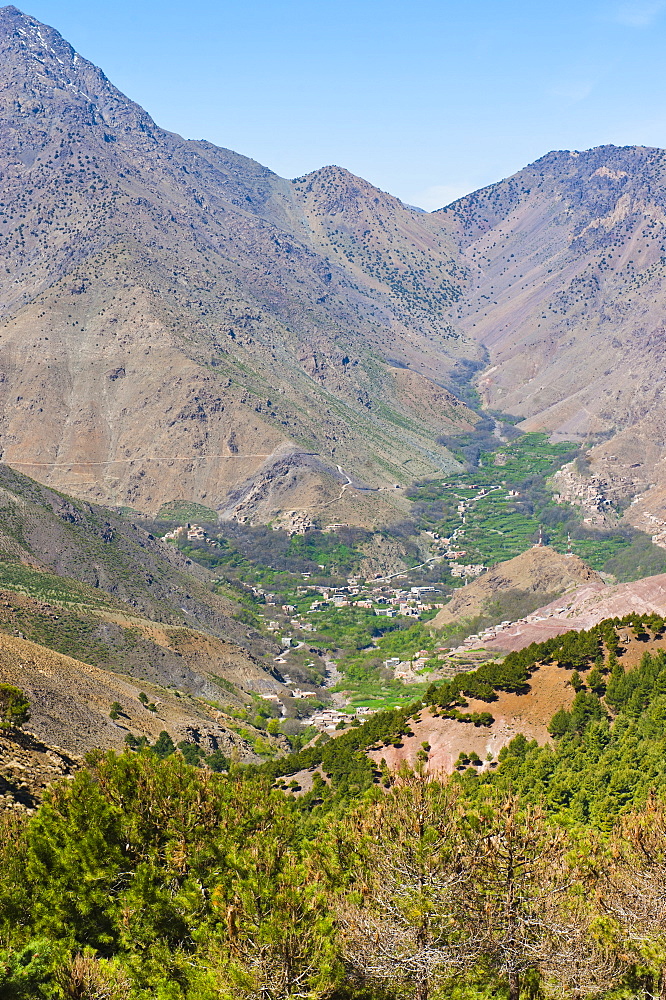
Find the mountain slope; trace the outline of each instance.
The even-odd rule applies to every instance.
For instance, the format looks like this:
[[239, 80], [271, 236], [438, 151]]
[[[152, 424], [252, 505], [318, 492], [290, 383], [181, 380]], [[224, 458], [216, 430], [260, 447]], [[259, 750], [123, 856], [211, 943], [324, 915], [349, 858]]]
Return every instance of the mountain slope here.
[[[147, 684], [56, 653], [37, 644], [0, 634], [0, 682], [18, 686], [29, 696], [32, 717], [26, 727], [36, 738], [73, 753], [82, 754], [94, 748], [122, 747], [128, 732], [154, 740], [163, 729], [175, 740], [187, 739], [188, 730], [198, 730], [215, 737], [225, 750], [230, 750], [234, 740], [224, 715], [199, 700], [180, 696], [159, 686]], [[109, 712], [115, 701], [121, 706], [117, 722], [110, 718]], [[156, 706], [155, 712], [145, 706], [138, 697], [143, 692]]]
[[438, 213], [444, 224], [454, 225], [469, 277], [461, 296], [458, 319], [462, 328], [477, 337], [490, 353], [490, 365], [479, 382], [486, 404], [525, 418], [524, 429], [544, 429], [570, 439], [606, 439], [590, 454], [592, 477], [577, 473], [573, 494], [596, 493], [593, 515], [603, 515], [604, 507], [643, 494], [626, 516], [631, 522], [653, 534], [665, 531], [663, 499], [666, 494], [666, 428], [662, 403], [666, 379], [663, 316], [666, 299], [666, 151], [649, 148], [604, 146], [583, 152], [552, 152], [508, 179], [470, 195]]
[[[476, 767], [483, 770], [496, 767], [500, 752], [519, 734], [542, 745], [552, 741], [548, 727], [554, 715], [561, 709], [570, 710], [576, 696], [571, 682], [574, 670], [546, 656], [545, 662], [539, 662], [522, 691], [497, 690], [492, 701], [466, 696], [465, 713], [491, 713], [493, 721], [487, 725], [475, 725], [453, 718], [435, 707], [425, 707], [410, 725], [410, 732], [400, 739], [371, 750], [370, 757], [378, 764], [383, 760], [390, 769], [398, 768], [403, 761], [414, 767], [423, 757], [424, 744], [428, 746], [428, 768], [433, 773], [451, 773], [460, 765], [459, 754], [469, 762], [469, 754], [478, 755]], [[653, 656], [666, 648], [666, 640], [661, 630], [651, 636], [646, 630], [639, 637], [631, 626], [619, 625], [616, 630], [618, 637], [617, 653], [623, 670], [628, 673], [638, 667], [646, 653]], [[591, 656], [578, 667], [581, 677], [588, 679], [592, 666]], [[531, 641], [542, 642], [551, 637], [546, 631], [533, 635]], [[610, 673], [608, 669], [604, 679], [608, 685]], [[572, 623], [571, 628], [579, 629], [582, 625]]]
[[603, 584], [599, 575], [592, 570], [578, 557], [563, 555], [548, 546], [540, 546], [532, 548], [512, 559], [498, 564], [464, 587], [458, 590], [432, 621], [439, 628], [454, 622], [492, 613], [493, 602], [507, 598], [508, 594], [515, 595], [515, 600], [529, 600], [533, 607], [538, 607], [544, 597], [563, 593], [588, 582]]
[[[272, 488], [286, 454], [300, 473], [306, 494], [314, 483], [317, 507], [334, 500], [345, 481], [337, 467], [374, 488], [453, 466], [451, 457], [435, 440], [444, 430], [475, 421], [472, 413], [438, 385], [462, 360], [477, 364], [479, 351], [473, 340], [453, 331], [445, 310], [457, 295], [460, 276], [455, 246], [445, 234], [433, 238], [428, 218], [348, 175], [338, 187], [340, 213], [390, 215], [401, 236], [401, 259], [384, 274], [337, 252], [318, 214], [323, 200], [240, 155], [163, 131], [52, 30], [11, 7], [0, 8], [0, 167], [5, 195], [0, 211], [0, 245], [7, 267], [0, 274], [0, 294], [5, 305], [0, 331], [0, 429], [3, 460], [48, 483], [90, 499], [155, 511], [165, 502], [185, 497], [236, 515], [230, 492], [259, 473], [269, 487], [262, 518], [279, 515], [285, 502]], [[410, 264], [405, 247], [420, 243], [429, 251], [429, 302], [415, 306], [421, 259]], [[390, 520], [405, 504], [392, 494], [375, 499], [379, 520]], [[329, 176], [325, 170], [307, 182], [321, 192]], [[401, 365], [414, 369], [406, 391]], [[300, 487], [287, 503], [298, 507]], [[311, 452], [325, 468], [312, 467]]]
[[100, 668], [123, 673], [162, 687], [174, 687], [194, 695], [242, 707], [252, 693], [275, 693], [281, 686], [273, 662], [278, 647], [237, 619], [238, 606], [212, 591], [213, 575], [170, 546], [112, 512], [62, 495], [0, 464], [0, 632], [24, 638]]
[[177, 551], [111, 511], [66, 496], [41, 485], [6, 466], [0, 465], [0, 509], [2, 513], [0, 548], [4, 566], [14, 563], [74, 580], [133, 609], [136, 613], [173, 624], [192, 624], [240, 639], [248, 633], [232, 617], [236, 609], [233, 603], [212, 593], [210, 587], [211, 574], [185, 558]]
[[[237, 749], [243, 757], [256, 756], [246, 738], [237, 736], [230, 714], [254, 705], [258, 696], [274, 696], [284, 688], [273, 662], [279, 647], [237, 619], [238, 606], [213, 592], [213, 575], [160, 540], [108, 510], [65, 496], [0, 464], [0, 682], [19, 686], [30, 698], [32, 717], [28, 728], [36, 740], [78, 755], [96, 747], [120, 747], [128, 733], [153, 740], [165, 729], [175, 741], [196, 739], [206, 751]], [[11, 802], [17, 798], [15, 783], [2, 767], [6, 745], [0, 740], [0, 797], [6, 784]], [[42, 751], [27, 738], [25, 750], [38, 767]], [[115, 720], [109, 714], [114, 703], [120, 706]], [[9, 748], [9, 772], [15, 756]], [[250, 726], [252, 738], [261, 734]]]
[[572, 630], [586, 630], [609, 618], [623, 618], [628, 615], [663, 616], [666, 611], [666, 574], [660, 574], [633, 582], [608, 586], [592, 580], [543, 607], [538, 608], [527, 618], [516, 622], [498, 631], [497, 635], [477, 644], [491, 650], [510, 651], [522, 649], [534, 642], [541, 642]]

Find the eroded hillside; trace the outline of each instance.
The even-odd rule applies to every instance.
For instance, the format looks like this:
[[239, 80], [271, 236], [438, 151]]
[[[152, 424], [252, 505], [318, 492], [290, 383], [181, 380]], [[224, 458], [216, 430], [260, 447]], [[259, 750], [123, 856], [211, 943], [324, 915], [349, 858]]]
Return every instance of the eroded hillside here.
[[582, 152], [553, 151], [506, 180], [473, 193], [440, 212], [443, 224], [454, 224], [469, 278], [460, 300], [458, 317], [462, 328], [488, 348], [490, 361], [478, 384], [488, 405], [524, 417], [523, 428], [546, 430], [570, 440], [603, 441], [588, 454], [592, 467], [571, 469], [570, 481], [561, 483], [567, 498], [583, 501], [585, 516], [602, 525], [607, 515], [637, 497], [625, 515], [627, 521], [660, 538], [664, 532], [664, 439], [662, 395], [665, 385], [663, 307], [666, 288], [666, 152], [655, 148], [603, 146]]
[[[5, 195], [0, 218], [0, 248], [7, 263], [0, 278], [4, 316], [0, 325], [0, 430], [3, 459], [41, 480], [88, 499], [155, 512], [164, 502], [186, 498], [243, 518], [257, 511], [263, 521], [299, 506], [367, 522], [393, 520], [406, 507], [397, 493], [369, 497], [357, 492], [349, 514], [346, 478], [375, 489], [453, 466], [452, 458], [436, 440], [443, 431], [477, 419], [440, 384], [461, 360], [479, 361], [475, 341], [451, 329], [445, 308], [456, 299], [461, 275], [453, 242], [432, 235], [425, 217], [349, 175], [334, 178], [339, 208], [321, 204], [328, 174], [309, 180], [321, 193], [314, 197], [251, 160], [204, 142], [186, 141], [159, 128], [143, 110], [119, 93], [98, 69], [74, 52], [57, 32], [9, 6], [0, 10], [0, 47], [2, 62], [0, 167]], [[319, 211], [359, 215], [358, 208], [401, 237], [396, 258], [387, 272], [358, 265], [334, 246], [333, 234], [320, 225]], [[419, 261], [410, 259], [408, 247], [422, 245]], [[275, 487], [293, 473], [292, 489]], [[427, 252], [428, 279], [419, 274]]]

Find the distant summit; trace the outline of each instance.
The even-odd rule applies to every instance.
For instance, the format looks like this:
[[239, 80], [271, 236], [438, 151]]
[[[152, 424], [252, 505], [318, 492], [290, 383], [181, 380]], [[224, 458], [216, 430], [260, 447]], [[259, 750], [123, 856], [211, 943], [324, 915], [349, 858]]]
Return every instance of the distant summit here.
[[584, 502], [585, 516], [603, 525], [605, 509], [641, 498], [627, 509], [626, 518], [641, 529], [666, 539], [666, 427], [663, 402], [666, 385], [666, 344], [663, 317], [666, 306], [666, 152], [651, 147], [603, 145], [586, 151], [552, 151], [507, 179], [462, 198], [436, 215], [456, 223], [458, 244], [469, 275], [456, 317], [460, 327], [487, 347], [490, 365], [478, 384], [486, 404], [525, 418], [524, 429], [545, 430], [571, 440], [601, 442], [588, 456], [587, 473], [561, 478], [567, 497]]
[[586, 520], [602, 526], [626, 509], [625, 518], [666, 544], [666, 336], [666, 153], [655, 148], [602, 146], [588, 151], [552, 151], [513, 176], [431, 213], [418, 212], [339, 166], [327, 166], [289, 182], [246, 156], [164, 131], [53, 30], [10, 6], [0, 9], [0, 172], [3, 178], [0, 243], [0, 458], [44, 482], [97, 501], [151, 511], [183, 497], [237, 519], [269, 522], [388, 524], [405, 516], [410, 506], [395, 485], [441, 475], [457, 466], [441, 440], [477, 420], [461, 401], [477, 390], [488, 407], [523, 418], [522, 427], [594, 444], [586, 465], [563, 470], [557, 485], [562, 495], [584, 506]]
[[[242, 519], [278, 520], [301, 507], [313, 523], [326, 504], [325, 519], [384, 524], [405, 515], [405, 501], [382, 487], [452, 468], [454, 460], [436, 440], [444, 432], [477, 419], [443, 387], [461, 360], [477, 362], [478, 347], [451, 327], [448, 314], [459, 293], [458, 251], [441, 225], [435, 228], [395, 199], [339, 168], [328, 167], [292, 184], [254, 161], [206, 142], [189, 142], [162, 129], [53, 30], [10, 6], [0, 9], [0, 162], [5, 196], [0, 219], [0, 247], [5, 265], [0, 276], [0, 446], [2, 459], [41, 480], [98, 501], [149, 511], [184, 497]], [[339, 490], [347, 475], [371, 489], [363, 493]], [[408, 375], [395, 375], [396, 357]]]

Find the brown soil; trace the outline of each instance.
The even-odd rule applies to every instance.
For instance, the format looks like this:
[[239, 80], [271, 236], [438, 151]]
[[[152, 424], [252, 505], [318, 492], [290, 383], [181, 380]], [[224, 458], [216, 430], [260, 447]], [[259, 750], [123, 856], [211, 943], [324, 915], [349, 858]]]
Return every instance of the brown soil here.
[[[147, 737], [152, 743], [162, 730], [166, 730], [175, 742], [189, 738], [196, 730], [205, 744], [230, 752], [235, 746], [242, 759], [256, 759], [249, 745], [229, 729], [227, 716], [200, 700], [144, 682], [139, 683], [126, 676], [119, 675], [54, 652], [34, 643], [0, 634], [0, 682], [13, 684], [25, 692], [31, 702], [31, 718], [27, 728], [38, 741], [63, 748], [67, 753], [81, 755], [92, 748], [121, 748], [128, 732]], [[156, 707], [155, 713], [145, 707], [138, 698], [142, 690]], [[108, 714], [114, 701], [121, 705], [121, 714], [115, 722]]]
[[552, 664], [541, 666], [532, 676], [529, 693], [522, 695], [499, 691], [497, 700], [491, 703], [470, 700], [465, 712], [490, 712], [496, 721], [489, 727], [481, 727], [435, 716], [429, 708], [420, 714], [420, 721], [411, 723], [413, 737], [403, 737], [403, 747], [386, 746], [369, 754], [377, 763], [383, 758], [390, 768], [397, 768], [403, 760], [414, 766], [423, 741], [431, 745], [428, 768], [432, 772], [451, 773], [461, 751], [475, 751], [484, 762], [490, 753], [495, 760], [501, 749], [520, 733], [541, 743], [548, 742], [547, 724], [560, 707], [569, 708], [575, 694], [568, 684], [571, 673]]
[[[431, 773], [452, 773], [460, 752], [476, 752], [483, 762], [484, 769], [489, 766], [488, 754], [496, 761], [499, 751], [520, 733], [542, 744], [550, 741], [547, 727], [553, 715], [561, 708], [570, 708], [575, 695], [569, 683], [572, 672], [552, 663], [540, 665], [530, 679], [529, 690], [525, 695], [499, 691], [497, 700], [491, 703], [470, 699], [465, 712], [490, 712], [495, 720], [490, 727], [476, 727], [471, 724], [435, 716], [430, 708], [421, 712], [419, 721], [410, 723], [414, 736], [403, 738], [403, 747], [385, 746], [368, 754], [378, 763], [383, 758], [390, 768], [397, 768], [405, 760], [413, 767], [423, 741], [430, 744], [428, 767]], [[643, 642], [636, 639], [630, 629], [618, 629], [621, 651], [618, 657], [626, 670], [638, 665], [643, 654], [666, 650], [666, 637]], [[579, 671], [584, 678], [587, 671]]]
[[585, 582], [602, 582], [600, 577], [578, 557], [562, 555], [548, 546], [536, 546], [512, 559], [499, 564], [486, 572], [469, 585], [458, 590], [447, 605], [433, 618], [433, 624], [439, 628], [460, 620], [471, 619], [484, 613], [491, 602], [503, 592], [511, 590], [520, 591], [526, 594], [543, 595], [561, 594]]

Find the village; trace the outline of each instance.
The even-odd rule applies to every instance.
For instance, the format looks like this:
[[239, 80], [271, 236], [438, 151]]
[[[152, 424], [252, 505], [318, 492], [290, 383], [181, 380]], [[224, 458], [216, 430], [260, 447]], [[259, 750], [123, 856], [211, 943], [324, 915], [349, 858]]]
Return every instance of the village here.
[[[464, 631], [445, 645], [436, 645], [447, 640], [430, 629], [414, 633], [414, 641], [392, 646], [383, 639], [393, 629], [408, 631], [412, 623], [426, 625], [448, 602], [452, 585], [465, 586], [498, 562], [512, 546], [539, 547], [544, 544], [542, 527], [535, 532], [533, 519], [523, 512], [526, 496], [519, 482], [483, 483], [482, 477], [466, 483], [446, 482], [437, 484], [437, 491], [446, 497], [446, 508], [438, 511], [439, 519], [422, 524], [419, 542], [422, 561], [414, 565], [385, 569], [369, 578], [358, 575], [330, 577], [323, 564], [309, 572], [291, 573], [286, 581], [256, 576], [243, 582], [255, 599], [254, 612], [261, 622], [260, 630], [273, 636], [282, 649], [274, 661], [285, 681], [286, 710], [324, 733], [358, 724], [367, 713], [390, 703], [404, 686], [404, 697], [422, 686], [475, 668], [489, 660], [502, 660], [525, 630], [546, 636], [559, 633], [569, 610], [557, 602], [517, 620], [501, 620], [462, 638]], [[307, 678], [318, 656], [335, 669], [334, 661], [345, 648], [345, 634], [358, 630], [367, 644], [359, 647], [369, 663], [373, 655], [377, 681], [372, 694], [366, 688], [361, 698], [353, 683], [345, 692], [339, 674], [336, 683]], [[215, 548], [221, 544], [198, 524], [186, 524], [165, 535], [165, 540], [183, 540]], [[557, 475], [555, 502], [566, 502], [567, 469]], [[295, 522], [290, 534], [307, 534], [314, 526]], [[598, 508], [605, 506], [593, 490], [585, 502]], [[573, 556], [571, 536], [568, 532], [559, 545], [567, 544], [565, 555]], [[331, 522], [321, 532], [330, 533], [349, 526]], [[499, 452], [494, 463], [506, 467], [510, 455]], [[528, 456], [530, 463], [543, 460], [540, 453]], [[396, 619], [394, 626], [380, 625], [381, 619]], [[521, 475], [532, 470], [527, 461]], [[299, 680], [292, 684], [289, 671]]]
[[[275, 636], [283, 651], [274, 660], [284, 679], [286, 696], [293, 699], [318, 701], [322, 691], [304, 688], [293, 682], [284, 669], [289, 663], [289, 653], [297, 652], [316, 640], [317, 615], [333, 610], [356, 610], [382, 618], [407, 618], [416, 621], [427, 620], [446, 604], [448, 590], [435, 584], [406, 586], [410, 573], [436, 562], [446, 562], [449, 575], [465, 582], [478, 576], [487, 568], [482, 564], [464, 564], [465, 550], [458, 547], [465, 529], [461, 526], [447, 539], [429, 530], [431, 555], [420, 565], [383, 576], [379, 573], [372, 581], [349, 576], [343, 584], [329, 585], [313, 580], [310, 572], [300, 573], [302, 583], [295, 586], [292, 599], [298, 603], [283, 603], [284, 597], [261, 586], [247, 585], [252, 594], [267, 610], [257, 614], [266, 632]], [[434, 651], [418, 650], [406, 662], [394, 657], [384, 660], [383, 664], [395, 680], [408, 684], [423, 682], [425, 674], [433, 671], [433, 657], [441, 662], [449, 651], [445, 646]], [[359, 723], [374, 710], [362, 705], [353, 710], [348, 707], [313, 707], [313, 713], [301, 712], [308, 724], [324, 733]], [[168, 532], [161, 539], [166, 542], [193, 542], [217, 548], [220, 542], [208, 535], [203, 526], [188, 522]], [[465, 512], [471, 501], [460, 502], [458, 513], [464, 525]], [[440, 663], [442, 676], [457, 671]], [[284, 705], [277, 695], [270, 698], [284, 713]]]
[[[285, 694], [289, 699], [313, 701], [312, 711], [302, 710], [300, 716], [319, 731], [329, 732], [357, 724], [373, 710], [364, 705], [353, 709], [338, 697], [336, 706], [320, 705], [321, 689], [313, 690], [293, 682], [285, 670], [293, 660], [291, 655], [317, 642], [318, 616], [334, 610], [354, 610], [382, 618], [397, 618], [428, 622], [448, 601], [448, 588], [435, 584], [408, 585], [414, 572], [437, 563], [444, 563], [442, 575], [461, 580], [463, 586], [488, 569], [483, 563], [465, 563], [464, 538], [468, 516], [473, 505], [502, 487], [471, 486], [475, 494], [457, 497], [457, 527], [445, 537], [428, 530], [430, 554], [421, 564], [386, 575], [377, 574], [371, 581], [353, 575], [337, 585], [323, 583], [310, 572], [301, 572], [301, 580], [288, 595], [275, 593], [259, 585], [247, 585], [264, 610], [258, 613], [266, 632], [274, 636], [283, 649], [274, 661], [284, 677]], [[417, 650], [407, 659], [389, 657], [382, 661], [384, 669], [393, 679], [407, 685], [422, 683], [426, 679], [445, 678], [478, 665], [476, 658], [498, 655], [494, 641], [516, 626], [515, 622], [503, 621], [466, 638], [454, 648], [443, 646]], [[216, 548], [220, 544], [199, 524], [185, 524], [162, 536], [164, 541], [189, 541]], [[273, 697], [283, 713], [284, 707], [277, 695]], [[506, 499], [519, 495], [510, 489]], [[530, 614], [524, 624], [532, 622], [536, 617]], [[295, 532], [305, 532], [308, 528], [298, 527]]]

